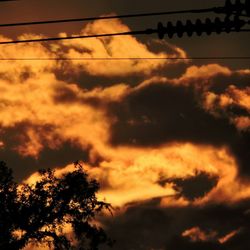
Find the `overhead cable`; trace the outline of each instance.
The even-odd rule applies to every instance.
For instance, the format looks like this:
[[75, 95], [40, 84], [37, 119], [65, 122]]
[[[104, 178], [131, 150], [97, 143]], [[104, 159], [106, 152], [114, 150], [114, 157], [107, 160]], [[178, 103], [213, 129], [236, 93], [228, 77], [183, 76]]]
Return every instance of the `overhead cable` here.
[[228, 0], [227, 0], [224, 6], [220, 7], [216, 7], [200, 9], [194, 9], [174, 11], [155, 12], [147, 13], [126, 14], [122, 15], [112, 15], [108, 16], [90, 17], [78, 18], [66, 19], [48, 20], [36, 21], [26, 22], [10, 23], [6, 23], [0, 24], [0, 27], [23, 26], [31, 25], [52, 24], [59, 23], [78, 22], [113, 19], [129, 18], [142, 17], [155, 16], [166, 15], [183, 14], [188, 13], [192, 14], [205, 13], [212, 12], [217, 14], [221, 14], [232, 15], [230, 14], [242, 15], [250, 17], [250, 0], [245, 0], [245, 3], [241, 3], [241, 1], [236, 0], [235, 4], [230, 2], [232, 1]]
[[[116, 36], [137, 35], [148, 35], [156, 33], [158, 34], [159, 38], [163, 38], [164, 34], [168, 34], [171, 39], [175, 33], [180, 37], [181, 37], [180, 33], [182, 34], [185, 32], [187, 32], [181, 25], [177, 26], [170, 26], [165, 28], [160, 22], [157, 29], [148, 29], [141, 31], [132, 31], [113, 33], [100, 34], [86, 35], [75, 36], [57, 37], [42, 38], [34, 39], [17, 40], [11, 41], [0, 41], [0, 45], [15, 44], [27, 43], [48, 42], [54, 41], [71, 40], [78, 39], [97, 38], [112, 37]], [[222, 29], [221, 28], [219, 32], [216, 33], [243, 32], [250, 32], [250, 29], [239, 29], [235, 28], [230, 30]], [[201, 31], [199, 30], [192, 29], [192, 32], [196, 32], [198, 34], [196, 35], [201, 35], [203, 31], [207, 33], [207, 32], [203, 26], [204, 30]], [[194, 27], [198, 28], [197, 23]], [[193, 34], [187, 33], [189, 34], [189, 36]], [[217, 32], [213, 30], [212, 32]]]
[[214, 12], [215, 8], [209, 8], [205, 9], [192, 10], [172, 11], [162, 12], [142, 13], [132, 14], [116, 15], [104, 16], [94, 17], [78, 18], [66, 19], [48, 20], [38, 21], [26, 22], [10, 23], [6, 23], [0, 24], [0, 27], [22, 26], [36, 25], [47, 24], [66, 23], [71, 22], [80, 22], [91, 21], [102, 20], [115, 19], [128, 18], [143, 17], [152, 16], [169, 15], [176, 14], [193, 13], [197, 13]]

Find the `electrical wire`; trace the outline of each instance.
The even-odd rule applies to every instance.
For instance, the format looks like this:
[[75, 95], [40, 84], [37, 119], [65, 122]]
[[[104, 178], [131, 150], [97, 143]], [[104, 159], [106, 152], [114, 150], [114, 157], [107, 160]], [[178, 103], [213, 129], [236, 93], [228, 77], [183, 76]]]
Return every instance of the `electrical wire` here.
[[[53, 41], [68, 40], [79, 39], [92, 38], [105, 37], [114, 36], [131, 35], [136, 34], [134, 33], [136, 32], [121, 32], [119, 33], [112, 33], [104, 34], [86, 35], [79, 36], [61, 37], [55, 37], [36, 39], [16, 40], [12, 41], [4, 41], [0, 42], [0, 46], [2, 44], [14, 44], [23, 43], [40, 42]], [[137, 34], [139, 34], [140, 33], [136, 33]]]
[[68, 19], [48, 20], [38, 21], [26, 22], [10, 23], [0, 24], [0, 27], [24, 26], [31, 25], [52, 24], [58, 23], [79, 22], [92, 21], [99, 20], [118, 19], [125, 18], [146, 17], [150, 16], [171, 15], [175, 14], [196, 13], [201, 13], [214, 12], [219, 8], [217, 7], [212, 7], [214, 8], [198, 9], [185, 10], [177, 11], [157, 12], [147, 13], [142, 13], [130, 14], [120, 15], [102, 16], [96, 17], [76, 18]]
[[[76, 39], [93, 38], [104, 37], [117, 36], [128, 35], [132, 35], [145, 34], [146, 31], [131, 31], [127, 32], [111, 33], [103, 34], [85, 35], [78, 36], [60, 37], [51, 37], [47, 38], [31, 39], [22, 40], [6, 41], [2, 41], [1, 40], [0, 45], [7, 44], [14, 44], [23, 43], [40, 42], [51, 41], [70, 40]], [[152, 33], [156, 32], [156, 30], [152, 30]]]
[[[47, 38], [31, 39], [20, 40], [8, 41], [0, 41], [0, 45], [15, 44], [25, 43], [44, 42], [56, 41], [65, 40], [82, 39], [91, 38], [108, 37], [117, 36], [136, 35], [150, 35], [148, 34], [158, 33], [158, 30], [156, 29], [145, 29], [147, 30], [139, 31], [130, 31], [126, 32], [110, 33], [104, 34], [84, 35], [78, 36], [58, 37], [51, 37]], [[238, 32], [236, 33], [243, 32], [250, 32], [250, 29], [243, 29], [239, 30], [232, 30], [229, 32]], [[221, 31], [221, 33], [228, 33], [225, 31]]]
[[[92, 17], [75, 18], [65, 19], [48, 20], [36, 21], [26, 22], [8, 23], [0, 24], [0, 28], [1, 27], [24, 26], [31, 25], [54, 24], [58, 23], [79, 22], [91, 21], [100, 20], [116, 19], [127, 18], [145, 17], [154, 16], [169, 15], [182, 14], [189, 14], [187, 13], [193, 14], [206, 13], [210, 12], [219, 13], [223, 13], [222, 8], [223, 10], [224, 6], [222, 7], [215, 7], [199, 9], [191, 9], [187, 10], [169, 11], [160, 12], [142, 13], [129, 14], [117, 15], [104, 16]], [[249, 16], [237, 13], [233, 13], [231, 14], [236, 14], [239, 16], [249, 17]], [[18, 1], [16, 0], [0, 0], [1, 1]]]

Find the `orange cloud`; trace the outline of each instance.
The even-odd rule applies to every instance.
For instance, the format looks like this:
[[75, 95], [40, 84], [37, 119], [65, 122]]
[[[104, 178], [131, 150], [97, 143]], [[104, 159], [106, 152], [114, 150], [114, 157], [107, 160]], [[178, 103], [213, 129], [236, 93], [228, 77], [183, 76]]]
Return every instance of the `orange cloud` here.
[[250, 122], [249, 115], [235, 115], [230, 112], [230, 107], [236, 107], [240, 108], [244, 110], [249, 114], [250, 110], [250, 88], [248, 87], [239, 89], [234, 85], [230, 85], [225, 91], [224, 93], [220, 94], [216, 94], [210, 91], [204, 93], [204, 98], [203, 102], [205, 109], [212, 113], [214, 115], [219, 117], [222, 113], [227, 116], [232, 123], [240, 130], [246, 130], [250, 128]]
[[190, 240], [194, 242], [201, 241], [207, 241], [214, 240], [217, 234], [218, 233], [214, 231], [210, 232], [207, 233], [203, 231], [198, 227], [193, 227], [183, 232], [182, 235], [183, 237], [187, 237], [191, 239]]
[[[95, 167], [84, 164], [84, 167], [92, 178], [96, 178], [101, 184], [101, 189], [98, 195], [100, 199], [104, 199], [115, 206], [122, 206], [130, 202], [141, 201], [158, 197], [162, 197], [161, 206], [168, 207], [175, 205], [180, 206], [184, 206], [192, 204], [197, 205], [203, 205], [209, 203], [217, 203], [223, 202], [230, 203], [239, 201], [250, 197], [250, 187], [249, 183], [242, 183], [237, 176], [237, 165], [226, 149], [201, 146], [189, 144], [174, 144], [163, 146], [157, 149], [142, 149], [127, 147], [109, 148], [101, 155], [107, 159], [102, 161]], [[171, 182], [166, 182], [165, 185], [160, 185], [161, 180], [176, 178], [188, 178], [197, 175], [200, 171], [219, 178], [217, 185], [204, 197], [197, 199], [192, 202], [179, 197], [178, 193]], [[73, 165], [69, 165], [63, 168], [57, 168], [56, 172], [59, 175], [74, 169]], [[25, 181], [31, 183], [36, 181], [39, 176], [36, 172]]]
[[203, 65], [199, 67], [197, 66], [190, 66], [186, 71], [181, 77], [177, 79], [178, 82], [182, 82], [182, 83], [188, 80], [196, 79], [200, 79], [205, 80], [203, 79], [208, 79], [215, 76], [219, 74], [227, 75], [231, 75], [231, 71], [229, 68], [222, 66], [218, 64], [209, 64], [207, 65]]
[[[165, 53], [167, 52], [154, 53], [149, 50], [146, 45], [140, 42], [139, 40], [132, 36], [121, 36], [117, 37], [99, 38], [94, 38], [82, 40], [67, 41], [63, 43], [67, 50], [65, 56], [68, 58], [111, 58], [160, 58], [158, 59], [169, 57], [186, 57], [186, 53], [182, 49], [166, 44], [165, 46], [173, 52], [170, 54]], [[70, 69], [75, 72], [84, 71], [91, 75], [104, 76], [110, 77], [115, 76], [125, 76], [137, 74], [150, 75], [152, 72], [169, 64], [178, 63], [184, 63], [180, 61], [156, 60], [141, 60], [125, 60], [107, 61], [103, 60], [99, 61], [77, 60], [71, 62]], [[89, 24], [81, 31], [81, 35], [113, 33], [130, 31], [131, 30], [119, 20], [106, 21], [97, 21]]]
[[176, 78], [172, 79], [166, 78], [168, 77], [158, 76], [154, 76], [146, 80], [140, 84], [137, 88], [141, 88], [152, 84], [158, 83], [167, 84], [180, 85], [195, 86], [197, 89], [205, 91], [209, 88], [211, 83], [211, 79], [219, 75], [229, 76], [235, 73], [228, 68], [217, 64], [207, 64], [209, 65], [195, 66], [188, 66], [184, 74]]
[[[0, 113], [1, 117], [0, 124], [4, 129], [14, 127], [20, 124], [28, 124], [20, 138], [22, 142], [14, 148], [22, 155], [37, 157], [44, 147], [57, 148], [63, 141], [69, 141], [79, 144], [82, 149], [94, 145], [98, 152], [108, 142], [109, 135], [110, 117], [108, 118], [103, 108], [96, 108], [84, 101], [93, 97], [103, 101], [118, 101], [126, 93], [130, 91], [129, 87], [123, 83], [119, 83], [114, 86], [104, 88], [98, 87], [88, 91], [84, 90], [75, 83], [69, 83], [57, 79], [56, 70], [67, 72], [85, 71], [89, 74], [98, 75], [103, 75], [111, 77], [115, 75], [128, 75], [140, 73], [147, 75], [151, 72], [166, 65], [167, 61], [162, 60], [150, 61], [145, 60], [139, 61], [106, 62], [100, 61], [70, 61], [63, 63], [51, 60], [25, 61], [1, 61], [0, 73], [1, 77], [0, 82], [1, 97], [0, 102]], [[147, 47], [132, 36], [127, 36], [108, 39], [96, 39], [76, 40], [47, 44], [37, 43], [10, 45], [1, 45], [0, 58], [36, 58], [73, 57], [160, 57], [158, 58], [169, 56], [163, 52], [157, 54], [149, 51]], [[116, 32], [120, 30], [130, 30], [127, 26], [118, 20], [107, 22], [99, 21], [88, 24], [83, 30], [81, 34], [101, 32]], [[61, 91], [70, 92], [79, 100], [71, 103], [56, 103], [55, 99]], [[19, 39], [37, 38], [42, 37], [32, 34], [23, 34]], [[173, 54], [184, 53], [181, 49], [173, 48]], [[0, 40], [9, 40], [1, 36]], [[41, 129], [42, 125], [50, 129]]]
[[183, 237], [187, 237], [188, 238], [193, 242], [204, 241], [202, 242], [211, 241], [217, 241], [221, 244], [225, 244], [225, 243], [236, 235], [240, 232], [240, 229], [232, 231], [224, 236], [219, 238], [218, 235], [219, 234], [215, 231], [212, 231], [206, 232], [202, 230], [198, 227], [194, 227], [184, 231], [182, 234]]
[[[147, 85], [152, 85], [156, 83], [177, 85], [189, 85], [196, 84], [204, 95], [204, 101], [201, 106], [210, 113], [219, 108], [223, 109], [229, 105], [234, 104], [249, 110], [249, 88], [240, 89], [233, 85], [220, 95], [207, 90], [210, 83], [209, 79], [219, 75], [230, 76], [234, 72], [226, 67], [216, 64], [212, 64], [200, 66], [190, 66], [183, 75], [175, 79], [171, 79], [161, 76], [155, 76], [151, 73], [176, 62], [163, 60], [107, 61], [71, 61], [63, 62], [43, 61], [1, 61], [0, 74], [0, 89], [1, 93], [0, 102], [0, 125], [3, 130], [16, 127], [21, 124], [24, 128], [14, 149], [22, 156], [37, 158], [44, 148], [54, 149], [68, 141], [83, 149], [89, 149], [93, 166], [97, 157], [102, 158], [94, 167], [87, 163], [86, 168], [92, 177], [97, 178], [103, 185], [99, 195], [115, 205], [120, 206], [130, 202], [158, 197], [162, 197], [161, 206], [170, 206], [174, 204], [186, 205], [191, 203], [180, 196], [171, 183], [160, 185], [161, 179], [178, 178], [186, 179], [202, 172], [219, 178], [218, 184], [206, 196], [193, 202], [199, 205], [208, 202], [232, 202], [250, 197], [250, 183], [240, 181], [237, 176], [237, 163], [226, 147], [218, 147], [206, 146], [193, 143], [175, 143], [145, 148], [140, 148], [133, 146], [114, 147], [110, 145], [111, 127], [115, 120], [108, 112], [106, 104], [110, 102], [122, 102], [124, 97], [139, 90]], [[184, 51], [174, 46], [170, 46], [172, 53], [161, 52], [157, 53], [150, 51], [148, 47], [132, 36], [68, 41], [45, 45], [36, 43], [32, 44], [8, 45], [2, 46], [0, 57], [5, 58], [15, 58], [36, 57], [40, 58], [55, 57], [81, 57], [86, 58], [93, 57], [154, 57], [159, 58], [177, 56], [187, 56]], [[117, 76], [134, 76], [140, 74], [147, 78], [134, 87], [129, 86], [125, 80], [109, 87], [94, 87], [89, 90], [82, 87], [78, 83], [59, 79], [56, 73], [57, 70], [67, 73], [79, 73], [84, 72], [89, 75], [110, 77]], [[104, 22], [100, 21], [89, 24], [82, 30], [81, 34], [105, 33], [123, 31], [129, 31], [128, 27], [117, 20]], [[249, 124], [249, 117], [234, 117], [233, 122], [240, 128], [247, 128]], [[66, 172], [72, 170], [72, 166], [54, 166], [59, 169], [63, 167]], [[72, 95], [72, 99], [62, 101], [64, 93]], [[38, 176], [33, 174], [27, 182], [34, 182]], [[100, 101], [100, 105], [92, 105], [91, 100]], [[25, 34], [22, 38], [32, 38], [37, 36]], [[239, 73], [248, 75], [248, 70]], [[8, 39], [1, 36], [1, 40]]]
[[240, 232], [240, 229], [236, 230], [235, 230], [229, 233], [223, 237], [219, 238], [218, 241], [222, 244], [226, 243], [228, 241]]

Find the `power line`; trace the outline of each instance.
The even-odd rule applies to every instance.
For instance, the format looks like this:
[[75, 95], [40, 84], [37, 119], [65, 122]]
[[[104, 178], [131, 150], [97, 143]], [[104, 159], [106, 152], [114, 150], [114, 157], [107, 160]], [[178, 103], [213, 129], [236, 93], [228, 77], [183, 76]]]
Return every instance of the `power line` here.
[[106, 16], [96, 17], [76, 18], [70, 19], [47, 20], [39, 21], [28, 22], [10, 23], [0, 24], [0, 27], [22, 26], [32, 25], [51, 24], [59, 23], [76, 22], [92, 21], [101, 20], [115, 19], [126, 18], [145, 17], [152, 16], [169, 15], [178, 14], [193, 13], [197, 13], [214, 12], [218, 8], [214, 7], [216, 8], [196, 9], [190, 10], [172, 11], [162, 12], [142, 13], [131, 14], [119, 15]]
[[[176, 11], [153, 12], [149, 13], [140, 13], [132, 14], [116, 15], [106, 16], [77, 18], [65, 19], [50, 20], [34, 21], [28, 22], [8, 23], [0, 24], [0, 27], [23, 26], [31, 25], [52, 24], [59, 23], [78, 22], [113, 19], [128, 18], [144, 17], [155, 16], [168, 15], [181, 14], [185, 14], [189, 13], [192, 14], [205, 13], [212, 12], [218, 14], [236, 15], [241, 16], [243, 15], [242, 12], [246, 11], [246, 17], [250, 17], [249, 14], [249, 0], [245, 0], [245, 4], [238, 2], [237, 1], [234, 5], [229, 1], [227, 1], [225, 5], [221, 7], [215, 7], [199, 9], [180, 10]], [[15, 0], [1, 0], [4, 1], [17, 1]]]
[[250, 60], [250, 56], [222, 56], [220, 57], [115, 57], [111, 58], [111, 57], [96, 58], [88, 57], [89, 58], [81, 57], [75, 58], [69, 57], [70, 58], [64, 57], [57, 57], [37, 58], [0, 58], [0, 61], [74, 61], [72, 60], [79, 61], [116, 61], [137, 60]]
[[[20, 40], [8, 41], [2, 41], [1, 40], [0, 45], [15, 44], [26, 43], [43, 42], [54, 41], [67, 40], [80, 39], [93, 38], [106, 37], [117, 36], [136, 35], [147, 35], [155, 33], [157, 33], [160, 31], [157, 29], [145, 29], [147, 30], [139, 31], [130, 31], [126, 32], [110, 33], [104, 34], [84, 35], [79, 36], [59, 37], [51, 37], [47, 38], [31, 39]], [[239, 30], [230, 30], [230, 32], [250, 32], [250, 29], [241, 29]], [[223, 30], [222, 29], [221, 33], [227, 33], [227, 31]]]
[[104, 37], [117, 36], [130, 35], [149, 34], [155, 33], [158, 30], [154, 29], [147, 29], [149, 30], [141, 31], [133, 31], [114, 33], [101, 34], [87, 35], [76, 36], [62, 37], [52, 37], [48, 38], [30, 39], [23, 40], [5, 41], [1, 41], [0, 44], [13, 44], [24, 43], [39, 42], [52, 41], [69, 40], [78, 39], [93, 38]]

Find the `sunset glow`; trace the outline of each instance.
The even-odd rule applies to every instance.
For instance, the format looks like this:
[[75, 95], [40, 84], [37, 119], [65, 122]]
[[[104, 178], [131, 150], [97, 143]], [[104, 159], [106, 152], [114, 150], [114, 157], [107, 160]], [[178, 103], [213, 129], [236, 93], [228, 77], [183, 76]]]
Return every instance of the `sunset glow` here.
[[[1, 160], [5, 161], [13, 168], [16, 179], [21, 183], [35, 184], [39, 177], [38, 168], [53, 168], [57, 176], [74, 171], [74, 161], [80, 161], [90, 177], [97, 180], [100, 184], [99, 198], [113, 205], [113, 216], [102, 214], [96, 223], [102, 225], [118, 242], [114, 249], [124, 250], [137, 249], [146, 250], [150, 249], [185, 250], [177, 247], [190, 246], [212, 246], [229, 247], [224, 249], [235, 250], [235, 243], [242, 236], [242, 242], [249, 242], [244, 237], [249, 231], [250, 187], [249, 168], [250, 150], [250, 70], [249, 65], [233, 65], [220, 60], [165, 60], [174, 57], [187, 58], [197, 45], [197, 53], [203, 38], [195, 45], [177, 40], [160, 41], [152, 37], [143, 38], [131, 35], [112, 37], [69, 40], [57, 42], [0, 45], [0, 65], [0, 148]], [[50, 30], [56, 32], [55, 36], [85, 35], [124, 32], [134, 30], [132, 25], [124, 19], [90, 21], [71, 32], [68, 26]], [[27, 30], [15, 30], [17, 38], [6, 31], [0, 32], [0, 41], [40, 38], [49, 36], [45, 31]], [[76, 60], [7, 60], [5, 59], [60, 58]], [[134, 239], [127, 243], [127, 232], [139, 240], [146, 239], [141, 245]], [[203, 51], [209, 55], [215, 45], [207, 43]], [[32, 242], [25, 249], [49, 249], [41, 245], [34, 247]], [[135, 58], [132, 60], [91, 60], [91, 58], [107, 59], [124, 58]], [[229, 39], [227, 46], [236, 46], [232, 35]], [[71, 229], [65, 225], [66, 234], [71, 235]], [[152, 60], [140, 60], [140, 58], [155, 58]], [[16, 231], [16, 237], [23, 232]], [[227, 50], [218, 44], [222, 51]]]

